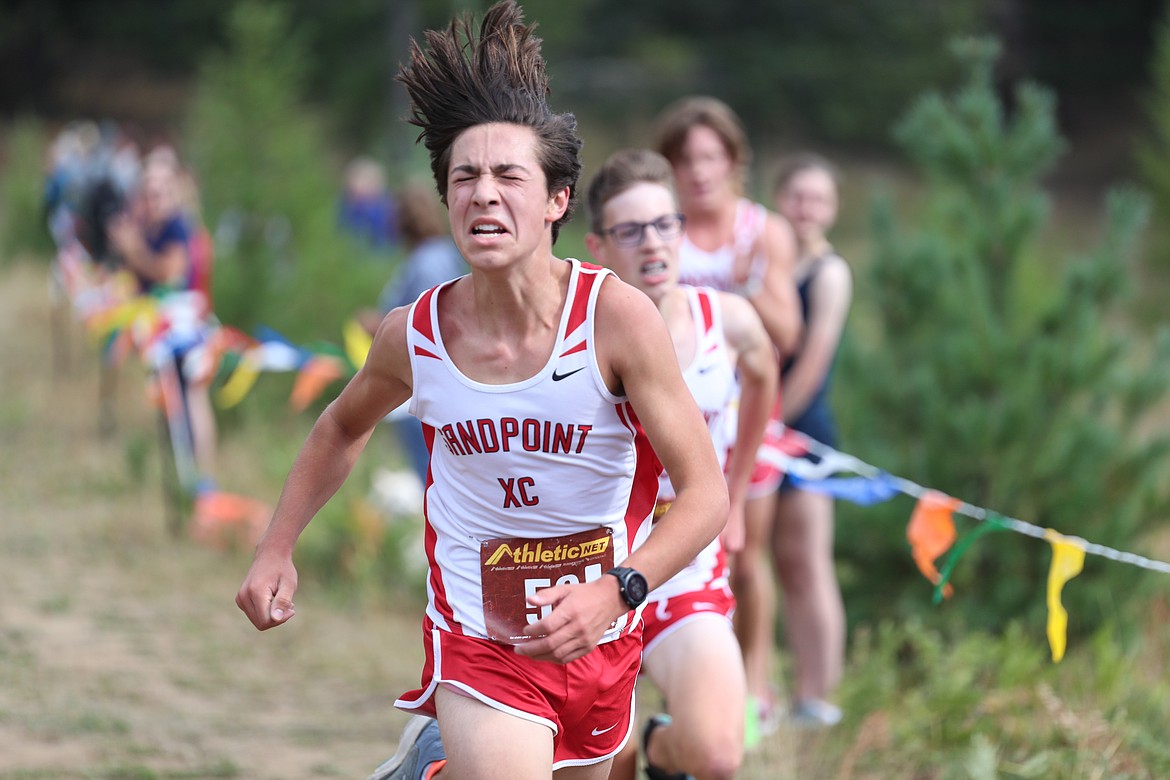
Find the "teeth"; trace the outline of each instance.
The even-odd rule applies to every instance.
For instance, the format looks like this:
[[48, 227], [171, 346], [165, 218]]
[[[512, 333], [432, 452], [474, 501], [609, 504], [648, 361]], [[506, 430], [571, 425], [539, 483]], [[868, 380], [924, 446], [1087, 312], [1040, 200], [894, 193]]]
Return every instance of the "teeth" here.
[[497, 226], [488, 226], [480, 226], [473, 228], [473, 234], [500, 234], [504, 232], [504, 230]]
[[666, 271], [666, 263], [663, 261], [652, 261], [642, 265], [641, 270], [642, 274], [647, 274], [660, 273]]

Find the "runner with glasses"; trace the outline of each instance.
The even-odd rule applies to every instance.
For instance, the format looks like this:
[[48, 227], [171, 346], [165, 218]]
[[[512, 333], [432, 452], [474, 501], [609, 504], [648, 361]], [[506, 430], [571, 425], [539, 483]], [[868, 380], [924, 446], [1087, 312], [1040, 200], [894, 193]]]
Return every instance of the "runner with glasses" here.
[[610, 236], [617, 245], [624, 247], [635, 247], [641, 245], [644, 241], [646, 230], [652, 226], [657, 233], [660, 239], [664, 241], [671, 241], [681, 236], [685, 225], [685, 216], [679, 213], [662, 216], [650, 222], [623, 222], [603, 231], [604, 235]]
[[[624, 150], [611, 156], [594, 178], [587, 193], [592, 227], [585, 240], [592, 255], [653, 300], [668, 328], [684, 379], [704, 415], [721, 461], [727, 460], [726, 418], [739, 386], [738, 443], [726, 466], [731, 511], [725, 530], [684, 569], [651, 593], [644, 612], [643, 671], [661, 691], [669, 712], [653, 715], [644, 726], [642, 744], [650, 780], [689, 775], [700, 780], [731, 778], [738, 772], [743, 752], [745, 680], [739, 648], [730, 619], [736, 605], [729, 586], [725, 551], [738, 551], [743, 545], [744, 504], [756, 452], [775, 397], [778, 366], [767, 333], [751, 305], [737, 295], [678, 284], [678, 252], [685, 220], [678, 210], [670, 163], [651, 150]], [[632, 780], [636, 774], [637, 748], [631, 744], [615, 760], [610, 780]], [[662, 475], [658, 508], [664, 512], [675, 496], [670, 476]]]

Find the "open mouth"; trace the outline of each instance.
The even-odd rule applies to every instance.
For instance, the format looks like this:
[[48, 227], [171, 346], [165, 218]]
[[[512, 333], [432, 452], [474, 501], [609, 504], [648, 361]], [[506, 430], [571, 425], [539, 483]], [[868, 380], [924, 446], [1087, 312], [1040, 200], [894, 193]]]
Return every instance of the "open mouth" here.
[[662, 260], [651, 260], [642, 264], [640, 268], [640, 274], [644, 277], [652, 277], [664, 274], [668, 271], [667, 263]]
[[493, 236], [501, 236], [508, 233], [507, 229], [500, 223], [487, 219], [482, 219], [472, 223], [470, 231], [471, 235], [488, 237]]

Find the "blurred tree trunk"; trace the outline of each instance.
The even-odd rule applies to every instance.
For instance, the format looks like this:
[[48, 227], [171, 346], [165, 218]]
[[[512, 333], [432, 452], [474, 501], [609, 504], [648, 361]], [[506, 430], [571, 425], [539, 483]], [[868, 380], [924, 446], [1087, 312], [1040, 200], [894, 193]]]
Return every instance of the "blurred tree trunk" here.
[[412, 141], [412, 127], [404, 121], [409, 109], [409, 100], [404, 87], [395, 79], [401, 63], [407, 61], [411, 36], [418, 27], [417, 0], [386, 0], [387, 38], [387, 64], [389, 71], [387, 99], [386, 157], [390, 182], [397, 182], [406, 176]]

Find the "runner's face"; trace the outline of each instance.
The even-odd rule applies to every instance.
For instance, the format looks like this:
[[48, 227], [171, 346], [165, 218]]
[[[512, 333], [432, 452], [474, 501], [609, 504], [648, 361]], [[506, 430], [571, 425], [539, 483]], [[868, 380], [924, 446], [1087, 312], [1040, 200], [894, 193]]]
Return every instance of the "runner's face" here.
[[695, 125], [688, 132], [673, 165], [679, 196], [684, 212], [714, 210], [736, 196], [734, 177], [735, 164], [721, 137], [707, 125]]
[[819, 168], [810, 168], [797, 172], [777, 195], [776, 208], [792, 225], [797, 238], [802, 247], [820, 242], [836, 220], [838, 205], [836, 184], [829, 173]]
[[[664, 240], [654, 225], [647, 225], [643, 230], [641, 243], [636, 246], [624, 246], [617, 243], [612, 234], [604, 233], [589, 246], [624, 281], [639, 289], [656, 302], [678, 284], [678, 252], [682, 234]], [[642, 181], [607, 201], [603, 208], [604, 226], [606, 230], [622, 223], [651, 223], [678, 213], [678, 207], [672, 192], [662, 185]]]
[[545, 176], [537, 154], [539, 140], [533, 129], [515, 124], [494, 123], [471, 127], [460, 134], [452, 145], [447, 194], [452, 235], [463, 256], [473, 268], [489, 269], [503, 267], [536, 253], [543, 245], [551, 248], [551, 224], [564, 214], [568, 200], [567, 188], [550, 197]]

